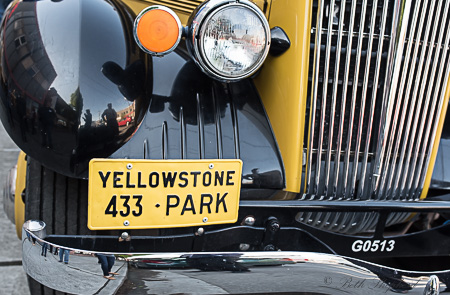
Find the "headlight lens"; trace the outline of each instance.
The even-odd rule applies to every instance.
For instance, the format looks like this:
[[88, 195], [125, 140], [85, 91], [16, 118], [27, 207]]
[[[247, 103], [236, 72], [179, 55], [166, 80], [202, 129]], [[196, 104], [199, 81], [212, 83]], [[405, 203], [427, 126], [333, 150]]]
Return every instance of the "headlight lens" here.
[[209, 12], [202, 11], [199, 15], [198, 19], [193, 19], [193, 29], [190, 31], [195, 35], [189, 40], [192, 40], [194, 49], [194, 58], [203, 70], [208, 74], [220, 80], [229, 81], [239, 80], [248, 77], [257, 71], [264, 61], [268, 53], [270, 42], [270, 30], [267, 21], [261, 11], [253, 4], [247, 1], [241, 1], [234, 3], [229, 3], [218, 7], [211, 8]]

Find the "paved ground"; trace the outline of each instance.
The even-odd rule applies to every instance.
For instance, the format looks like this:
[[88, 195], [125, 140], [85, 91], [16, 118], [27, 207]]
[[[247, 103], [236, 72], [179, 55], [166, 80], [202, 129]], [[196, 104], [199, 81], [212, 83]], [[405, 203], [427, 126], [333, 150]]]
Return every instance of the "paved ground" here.
[[[21, 242], [17, 237], [14, 225], [9, 220], [3, 210], [3, 194], [0, 198], [0, 241], [2, 241], [2, 246], [0, 249], [0, 286], [2, 286], [1, 294], [10, 294], [25, 295], [29, 294], [25, 272], [23, 270], [21, 262], [22, 255], [21, 250]], [[19, 150], [9, 137], [5, 131], [2, 124], [0, 124], [0, 187], [2, 188], [8, 172], [10, 168], [14, 166], [18, 156]]]

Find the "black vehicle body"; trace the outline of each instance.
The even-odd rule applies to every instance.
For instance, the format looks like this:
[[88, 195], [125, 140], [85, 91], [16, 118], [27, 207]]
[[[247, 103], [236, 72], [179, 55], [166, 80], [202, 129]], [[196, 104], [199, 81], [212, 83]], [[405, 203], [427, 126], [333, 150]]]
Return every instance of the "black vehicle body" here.
[[[51, 265], [35, 256], [48, 248], [67, 248], [74, 251], [73, 261], [83, 261], [93, 253], [112, 253], [124, 260], [118, 271], [128, 269], [128, 281], [114, 292], [133, 293], [133, 285], [146, 280], [148, 275], [163, 276], [167, 268], [184, 275], [193, 269], [199, 272], [191, 275], [189, 285], [202, 280], [203, 271], [223, 273], [229, 285], [213, 284], [217, 278], [208, 277], [208, 283], [224, 289], [205, 289], [205, 293], [213, 292], [250, 293], [306, 292], [335, 294], [348, 292], [356, 294], [362, 289], [367, 292], [436, 292], [445, 290], [450, 279], [446, 262], [450, 252], [450, 224], [445, 222], [450, 211], [449, 195], [437, 181], [427, 200], [353, 200], [331, 199], [327, 202], [310, 193], [284, 191], [287, 181], [283, 158], [259, 91], [251, 78], [227, 84], [205, 75], [195, 63], [183, 41], [173, 52], [162, 57], [151, 57], [139, 49], [133, 37], [133, 24], [136, 14], [127, 3], [117, 0], [13, 1], [3, 17], [1, 30], [0, 117], [9, 135], [27, 155], [28, 168], [25, 198], [25, 221], [23, 235], [25, 268], [30, 278], [33, 293], [40, 294], [48, 288], [70, 293], [94, 292], [104, 282], [95, 278], [89, 287], [78, 289], [76, 284], [91, 277], [77, 274], [71, 286], [61, 290], [57, 280], [36, 270], [36, 266], [54, 268], [55, 273], [63, 271], [59, 265]], [[241, 159], [243, 163], [239, 216], [235, 224], [156, 229], [121, 230], [89, 230], [86, 224], [89, 163], [93, 158], [162, 160]], [[368, 219], [367, 231], [345, 233], [330, 231], [302, 220], [319, 220], [321, 215], [333, 216], [348, 225]], [[390, 267], [407, 268], [406, 261], [412, 257], [430, 259], [427, 268], [402, 271]], [[259, 266], [273, 276], [258, 287]], [[116, 114], [118, 121], [131, 117], [129, 124], [114, 125], [107, 112]], [[312, 278], [295, 285], [296, 278], [303, 275], [302, 262]], [[411, 220], [416, 222], [429, 221], [425, 227], [403, 226]], [[273, 51], [274, 55], [281, 55], [288, 48], [280, 36], [281, 52]], [[175, 276], [169, 278], [175, 285], [184, 283]], [[92, 271], [87, 261], [86, 266], [80, 273]], [[274, 31], [272, 42], [276, 43], [279, 31]], [[242, 277], [249, 273], [248, 288]], [[389, 264], [384, 268], [371, 262]], [[175, 287], [167, 292], [181, 292]]]

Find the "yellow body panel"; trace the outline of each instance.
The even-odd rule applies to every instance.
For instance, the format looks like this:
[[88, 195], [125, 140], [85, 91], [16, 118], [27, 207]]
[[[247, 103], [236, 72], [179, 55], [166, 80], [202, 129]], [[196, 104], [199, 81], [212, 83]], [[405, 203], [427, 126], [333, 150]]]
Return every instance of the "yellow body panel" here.
[[16, 232], [19, 239], [21, 239], [22, 231], [22, 226], [25, 221], [25, 205], [22, 198], [22, 192], [24, 192], [26, 185], [26, 171], [27, 167], [26, 156], [24, 152], [20, 152], [17, 163], [17, 173], [15, 193], [15, 218]]
[[290, 39], [291, 43], [290, 49], [279, 57], [273, 57], [269, 55], [260, 74], [255, 80], [256, 85], [258, 89], [271, 122], [281, 153], [285, 167], [286, 179], [286, 191], [299, 192], [301, 180], [303, 160], [303, 139], [304, 135], [308, 74], [312, 1], [284, 0], [274, 0], [271, 7], [269, 22], [271, 27], [279, 26], [286, 32]]

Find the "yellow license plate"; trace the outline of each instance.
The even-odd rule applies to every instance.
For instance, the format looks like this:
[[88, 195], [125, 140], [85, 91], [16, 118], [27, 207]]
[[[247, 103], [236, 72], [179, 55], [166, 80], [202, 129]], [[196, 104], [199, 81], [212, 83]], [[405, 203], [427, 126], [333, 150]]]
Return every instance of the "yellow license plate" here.
[[88, 227], [92, 230], [163, 228], [232, 223], [237, 222], [241, 182], [242, 164], [241, 160], [136, 160], [92, 159], [89, 168]]

